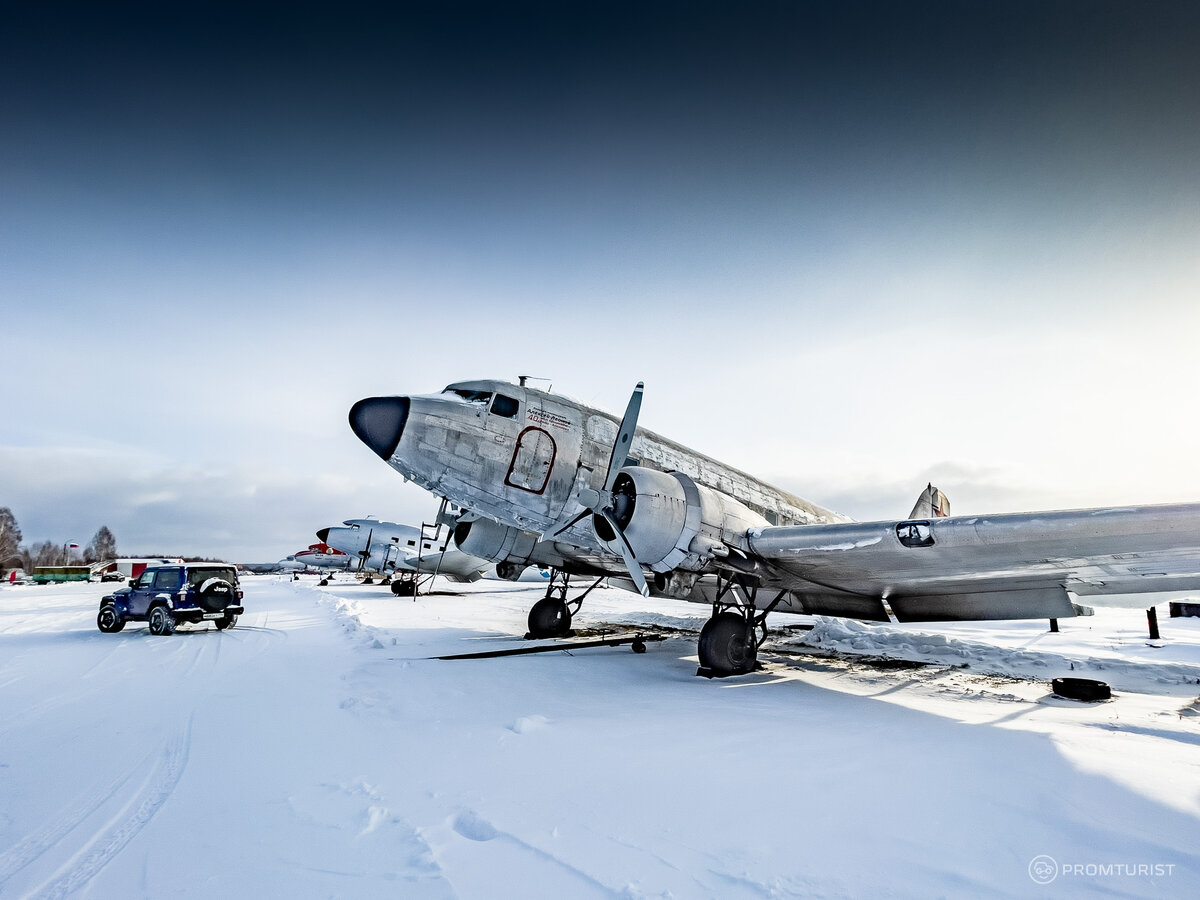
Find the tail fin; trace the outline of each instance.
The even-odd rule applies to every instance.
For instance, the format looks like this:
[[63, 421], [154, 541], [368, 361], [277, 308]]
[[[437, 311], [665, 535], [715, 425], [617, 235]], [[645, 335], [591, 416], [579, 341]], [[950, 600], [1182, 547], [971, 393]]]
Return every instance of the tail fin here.
[[940, 517], [948, 517], [950, 513], [950, 505], [947, 497], [940, 489], [933, 487], [931, 483], [922, 491], [908, 519], [926, 519]]

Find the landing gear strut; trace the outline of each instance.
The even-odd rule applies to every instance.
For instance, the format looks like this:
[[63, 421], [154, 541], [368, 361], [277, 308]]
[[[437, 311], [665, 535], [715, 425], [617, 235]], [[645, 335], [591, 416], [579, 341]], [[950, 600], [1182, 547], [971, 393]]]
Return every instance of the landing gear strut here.
[[786, 597], [787, 591], [781, 591], [769, 605], [760, 612], [755, 605], [759, 587], [756, 580], [743, 575], [735, 575], [730, 577], [718, 576], [718, 591], [713, 606], [713, 614], [702, 630], [698, 641], [699, 668], [696, 674], [706, 677], [720, 677], [745, 674], [757, 668], [757, 651], [766, 638], [766, 616]]
[[564, 637], [572, 634], [571, 625], [573, 615], [578, 612], [585, 597], [602, 582], [603, 577], [599, 578], [579, 596], [571, 600], [567, 599], [570, 575], [552, 568], [550, 583], [548, 584], [545, 597], [534, 604], [529, 613], [527, 639], [535, 639]]

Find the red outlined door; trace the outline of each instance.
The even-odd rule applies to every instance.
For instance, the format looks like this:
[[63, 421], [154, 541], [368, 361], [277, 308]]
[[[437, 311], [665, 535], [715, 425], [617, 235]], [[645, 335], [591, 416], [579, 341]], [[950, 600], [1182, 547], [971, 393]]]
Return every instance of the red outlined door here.
[[516, 447], [505, 481], [507, 485], [541, 495], [545, 490], [557, 452], [557, 447], [553, 438], [548, 432], [538, 427], [531, 426], [524, 429], [518, 437]]

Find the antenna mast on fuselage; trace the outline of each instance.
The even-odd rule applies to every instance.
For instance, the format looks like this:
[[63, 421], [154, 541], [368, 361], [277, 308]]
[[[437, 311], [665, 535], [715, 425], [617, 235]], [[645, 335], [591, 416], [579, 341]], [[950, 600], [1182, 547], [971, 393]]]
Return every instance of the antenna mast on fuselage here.
[[518, 375], [519, 386], [523, 387], [527, 387], [527, 381], [542, 381], [547, 383], [546, 393], [550, 393], [552, 390], [552, 379], [543, 377], [524, 375]]

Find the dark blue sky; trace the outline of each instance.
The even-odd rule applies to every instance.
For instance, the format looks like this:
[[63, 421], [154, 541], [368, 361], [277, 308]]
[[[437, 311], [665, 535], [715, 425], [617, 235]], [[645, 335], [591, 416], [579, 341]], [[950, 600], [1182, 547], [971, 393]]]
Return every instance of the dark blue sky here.
[[[562, 390], [619, 410], [633, 381], [648, 381], [647, 425], [859, 518], [905, 513], [925, 477], [952, 471], [968, 507], [1002, 508], [1191, 498], [1200, 480], [1179, 481], [1200, 436], [1174, 414], [1197, 385], [1182, 361], [1196, 334], [1200, 214], [1200, 6], [1191, 3], [467, 4], [107, 4], [48, 2], [0, 6], [0, 287], [10, 368], [18, 371], [27, 410], [82, 406], [69, 425], [23, 414], [3, 425], [0, 495], [33, 539], [87, 537], [102, 522], [156, 551], [168, 520], [181, 551], [239, 553], [248, 532], [263, 555], [302, 547], [312, 530], [350, 516], [415, 517], [418, 501], [348, 435], [344, 411], [361, 395], [434, 390], [463, 376], [550, 374]], [[1108, 439], [1091, 472], [1070, 463], [1069, 442], [1132, 403], [1166, 432], [1149, 459], [1133, 438]], [[904, 391], [891, 375], [914, 360], [955, 370], [927, 394]], [[729, 400], [718, 421], [698, 410], [696, 396]], [[1126, 375], [1114, 386], [1098, 361], [1118, 353]], [[181, 403], [205, 412], [184, 422], [165, 413]], [[765, 401], [780, 388], [794, 399], [783, 414]], [[238, 441], [204, 423], [219, 417]], [[111, 401], [90, 401], [97, 380]], [[157, 423], [131, 436], [130, 420]], [[170, 365], [151, 354], [168, 342]]]
[[929, 192], [972, 195], [1002, 189], [1035, 198], [1053, 184], [1055, 195], [1081, 201], [1102, 189], [1128, 203], [1151, 202], [1190, 173], [1198, 142], [1200, 11], [1192, 4], [1074, 2], [891, 4], [401, 4], [385, 11], [348, 4], [66, 4], [50, 2], [6, 8], [2, 42], [4, 163], [16, 189], [78, 188], [94, 200], [158, 206], [180, 203], [239, 205], [246, 216], [366, 216], [402, 224], [457, 225], [454, 197], [508, 219], [512, 206], [553, 211], [570, 204], [601, 216], [628, 217], [628, 197], [636, 194], [680, 214], [707, 200], [769, 209], [774, 198], [801, 190], [812, 197], [857, 186], [865, 203], [878, 191], [914, 202]]

